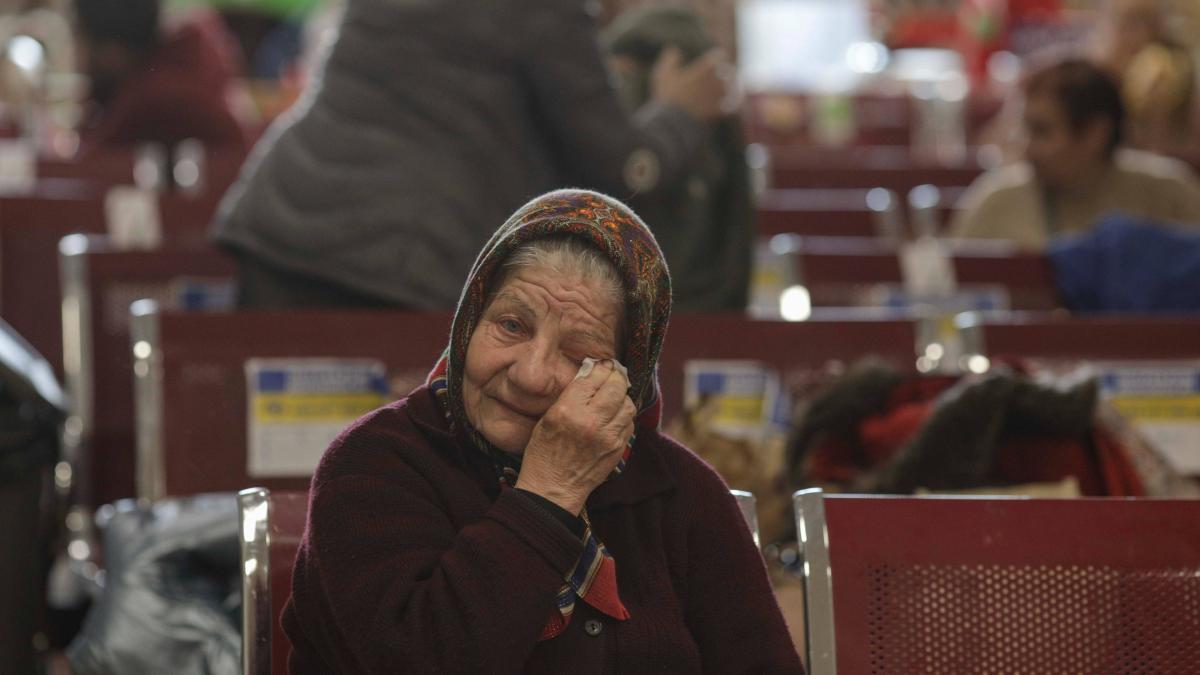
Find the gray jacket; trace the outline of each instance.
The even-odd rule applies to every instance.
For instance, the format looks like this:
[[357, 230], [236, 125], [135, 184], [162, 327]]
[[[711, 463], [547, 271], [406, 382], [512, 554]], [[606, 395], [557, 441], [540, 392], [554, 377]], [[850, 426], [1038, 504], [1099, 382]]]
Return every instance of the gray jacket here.
[[650, 104], [632, 117], [621, 107], [601, 57], [594, 20], [581, 0], [524, 0], [520, 3], [467, 0], [350, 0], [322, 75], [299, 103], [267, 132], [219, 208], [215, 237], [221, 244], [264, 262], [331, 281], [403, 306], [436, 308], [454, 306], [473, 259], [492, 231], [526, 200], [559, 186], [596, 188], [638, 206], [638, 198], [681, 183], [706, 136], [706, 127], [679, 108]]

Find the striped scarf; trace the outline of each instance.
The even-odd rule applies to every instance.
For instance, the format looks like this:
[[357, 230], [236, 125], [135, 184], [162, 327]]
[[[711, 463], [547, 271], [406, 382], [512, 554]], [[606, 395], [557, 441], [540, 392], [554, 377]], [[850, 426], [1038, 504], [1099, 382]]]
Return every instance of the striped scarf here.
[[[665, 262], [651, 233], [632, 211], [616, 200], [584, 190], [560, 190], [537, 198], [518, 211], [492, 237], [475, 262], [456, 311], [449, 344], [427, 379], [452, 428], [463, 432], [472, 444], [491, 459], [502, 490], [516, 485], [522, 458], [496, 449], [468, 422], [462, 397], [462, 378], [468, 343], [484, 306], [490, 279], [501, 270], [503, 261], [517, 248], [534, 239], [565, 234], [580, 237], [601, 251], [615, 266], [623, 282], [628, 335], [621, 360], [628, 369], [632, 399], [639, 409], [634, 429], [657, 430], [661, 420], [661, 403], [658, 391], [656, 365], [670, 310], [670, 284]], [[586, 509], [581, 515], [584, 522], [583, 551], [556, 596], [557, 609], [548, 619], [539, 638], [543, 641], [560, 635], [568, 625], [578, 599], [610, 617], [621, 621], [630, 617], [619, 597], [615, 560], [594, 533]], [[621, 474], [637, 442], [634, 434], [609, 480]]]

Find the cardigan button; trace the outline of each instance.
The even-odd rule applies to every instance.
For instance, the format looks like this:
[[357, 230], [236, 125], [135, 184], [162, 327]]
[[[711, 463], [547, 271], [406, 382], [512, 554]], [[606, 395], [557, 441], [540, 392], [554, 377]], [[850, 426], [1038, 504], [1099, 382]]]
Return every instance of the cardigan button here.
[[595, 637], [601, 634], [603, 630], [603, 624], [599, 621], [595, 619], [591, 619], [585, 622], [584, 627], [585, 632], [590, 636]]

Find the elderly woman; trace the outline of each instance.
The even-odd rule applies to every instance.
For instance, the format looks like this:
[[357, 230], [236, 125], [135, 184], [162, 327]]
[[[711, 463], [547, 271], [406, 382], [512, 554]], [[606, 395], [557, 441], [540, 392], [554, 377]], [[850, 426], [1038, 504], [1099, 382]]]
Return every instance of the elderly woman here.
[[526, 204], [494, 234], [472, 267], [454, 319], [449, 346], [424, 387], [360, 420], [332, 444], [312, 481], [308, 528], [295, 565], [293, 592], [282, 619], [293, 646], [291, 673], [458, 673], [803, 672], [756, 549], [734, 500], [719, 476], [696, 456], [661, 433], [655, 368], [670, 312], [670, 280], [659, 248], [644, 224], [625, 205], [590, 191], [558, 191]]

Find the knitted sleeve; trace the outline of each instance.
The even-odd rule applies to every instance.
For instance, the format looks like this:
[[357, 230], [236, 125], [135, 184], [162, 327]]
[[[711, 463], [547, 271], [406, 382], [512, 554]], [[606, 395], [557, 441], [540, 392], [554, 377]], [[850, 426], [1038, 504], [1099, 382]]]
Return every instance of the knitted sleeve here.
[[[377, 471], [368, 464], [324, 481], [319, 473], [312, 486], [308, 530], [297, 560], [293, 582], [294, 625], [317, 647], [326, 667], [340, 673], [448, 672], [517, 673], [529, 657], [552, 608], [563, 578], [581, 554], [582, 544], [570, 531], [533, 501], [512, 490], [503, 491], [477, 521], [456, 530], [438, 496], [446, 494], [445, 486], [432, 486], [419, 470], [405, 470], [403, 463], [382, 463]], [[368, 433], [360, 433], [341, 438], [339, 452], [364, 456], [381, 455], [375, 443]]]

